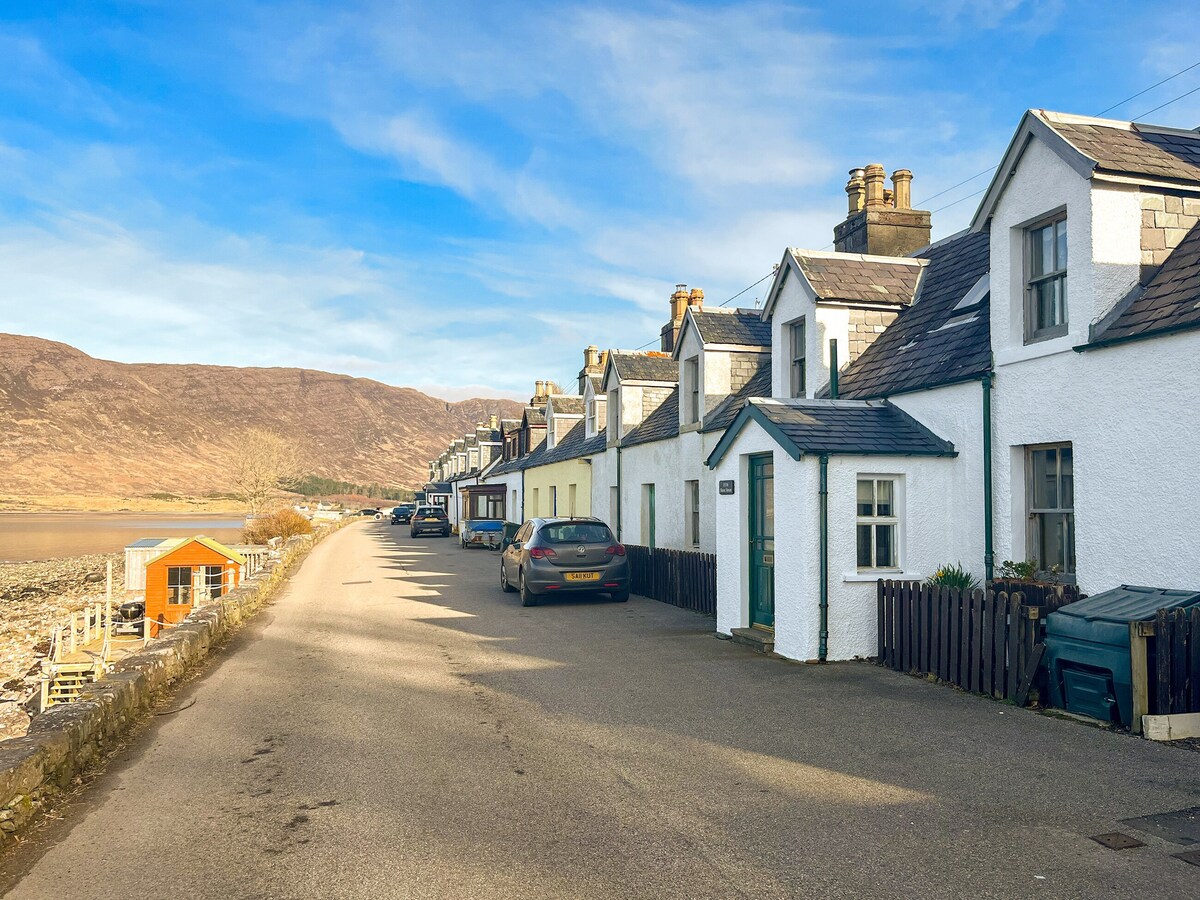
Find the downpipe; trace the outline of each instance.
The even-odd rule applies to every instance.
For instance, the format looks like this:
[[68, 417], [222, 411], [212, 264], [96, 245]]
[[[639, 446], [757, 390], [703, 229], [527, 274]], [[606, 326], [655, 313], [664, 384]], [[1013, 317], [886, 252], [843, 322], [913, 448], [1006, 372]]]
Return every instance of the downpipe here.
[[989, 373], [982, 377], [983, 453], [983, 478], [985, 562], [985, 578], [987, 583], [991, 582], [994, 576], [993, 505], [992, 446], [992, 415], [991, 411], [993, 382], [993, 375]]
[[819, 458], [820, 481], [819, 486], [819, 541], [820, 545], [819, 616], [819, 637], [818, 662], [826, 662], [828, 650], [828, 579], [829, 556], [828, 512], [828, 454], [821, 454]]
[[623, 495], [622, 488], [622, 451], [619, 445], [616, 448], [616, 473], [617, 501], [615, 513], [615, 519], [617, 538], [618, 542], [623, 542], [622, 531], [622, 499]]

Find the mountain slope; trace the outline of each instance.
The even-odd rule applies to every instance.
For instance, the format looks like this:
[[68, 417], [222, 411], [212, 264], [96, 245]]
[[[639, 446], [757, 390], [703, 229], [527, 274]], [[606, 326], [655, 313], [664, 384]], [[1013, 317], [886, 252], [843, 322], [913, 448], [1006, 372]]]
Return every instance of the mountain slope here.
[[23, 495], [59, 494], [132, 495], [158, 491], [197, 495], [229, 489], [223, 470], [238, 434], [249, 428], [266, 428], [285, 436], [301, 449], [311, 474], [357, 483], [414, 486], [425, 481], [428, 460], [489, 415], [518, 415], [522, 404], [508, 400], [472, 399], [452, 404], [412, 389], [389, 386], [376, 381], [297, 368], [243, 368], [197, 365], [125, 364], [95, 359], [68, 345], [33, 337], [0, 334], [0, 494]]

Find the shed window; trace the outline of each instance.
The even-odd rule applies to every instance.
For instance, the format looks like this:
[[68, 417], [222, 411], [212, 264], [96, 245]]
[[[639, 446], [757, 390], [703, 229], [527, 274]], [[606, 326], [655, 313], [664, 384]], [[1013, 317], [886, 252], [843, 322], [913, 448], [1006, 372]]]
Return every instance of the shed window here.
[[209, 599], [214, 599], [223, 595], [224, 591], [224, 566], [205, 566], [203, 569], [203, 581], [205, 593]]
[[193, 582], [192, 567], [167, 567], [167, 603], [175, 605], [188, 605], [192, 604]]
[[859, 569], [898, 569], [898, 512], [896, 506], [896, 483], [894, 478], [862, 478], [857, 481], [857, 564]]
[[1067, 334], [1067, 246], [1066, 215], [1062, 214], [1054, 218], [1026, 229], [1026, 296], [1025, 303], [1026, 343]]

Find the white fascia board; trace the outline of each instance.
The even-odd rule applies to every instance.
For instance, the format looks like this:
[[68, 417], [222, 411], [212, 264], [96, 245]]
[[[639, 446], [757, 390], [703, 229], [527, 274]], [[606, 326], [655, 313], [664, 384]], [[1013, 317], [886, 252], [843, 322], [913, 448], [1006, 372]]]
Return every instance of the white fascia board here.
[[769, 346], [734, 344], [724, 344], [712, 343], [705, 345], [704, 350], [709, 351], [752, 353], [770, 353], [772, 348]]
[[799, 276], [804, 277], [793, 255], [792, 248], [788, 247], [784, 253], [783, 258], [777, 268], [770, 288], [764, 302], [760, 317], [764, 321], [768, 319], [779, 294], [785, 283], [790, 269], [795, 268]]
[[[979, 232], [984, 228], [1014, 173], [1030, 141], [1037, 138], [1054, 152], [1084, 179], [1090, 179], [1094, 174], [1096, 162], [1074, 146], [1048, 124], [1037, 111], [1028, 110], [1023, 117], [1001, 160], [969, 226], [971, 232]], [[1068, 117], [1058, 116], [1063, 122]]]

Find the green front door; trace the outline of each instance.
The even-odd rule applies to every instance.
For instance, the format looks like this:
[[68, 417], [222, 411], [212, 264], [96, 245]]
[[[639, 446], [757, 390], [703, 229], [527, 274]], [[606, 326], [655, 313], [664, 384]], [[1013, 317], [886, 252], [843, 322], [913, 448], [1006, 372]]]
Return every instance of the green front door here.
[[749, 460], [749, 546], [750, 556], [749, 579], [749, 606], [750, 624], [766, 627], [774, 627], [774, 529], [773, 462], [771, 455], [752, 456]]

